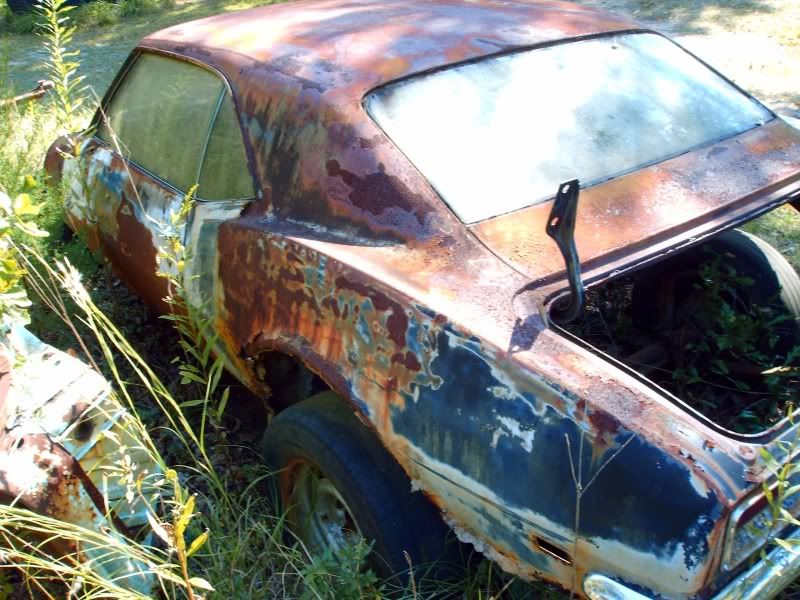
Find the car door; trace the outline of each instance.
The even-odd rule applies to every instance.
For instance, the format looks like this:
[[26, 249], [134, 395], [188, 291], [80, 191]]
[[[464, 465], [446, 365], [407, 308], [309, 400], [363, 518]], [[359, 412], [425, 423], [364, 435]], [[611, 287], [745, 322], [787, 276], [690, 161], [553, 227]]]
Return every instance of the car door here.
[[[87, 229], [120, 277], [151, 305], [162, 308], [167, 283], [159, 273], [177, 274], [173, 261], [168, 260], [173, 239], [186, 244], [186, 223], [193, 223], [199, 232], [203, 220], [236, 215], [254, 194], [253, 180], [249, 171], [240, 129], [229, 87], [223, 78], [213, 70], [166, 55], [144, 52], [135, 57], [101, 109], [94, 136], [84, 148], [81, 173], [64, 203], [69, 216], [78, 229]], [[189, 206], [188, 218], [173, 217], [187, 214], [182, 208], [189, 192], [196, 185], [193, 203]]]

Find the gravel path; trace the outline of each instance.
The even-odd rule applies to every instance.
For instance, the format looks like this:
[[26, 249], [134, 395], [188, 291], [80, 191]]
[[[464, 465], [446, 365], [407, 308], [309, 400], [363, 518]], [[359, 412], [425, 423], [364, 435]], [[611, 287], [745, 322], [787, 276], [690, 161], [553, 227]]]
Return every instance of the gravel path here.
[[627, 15], [656, 30], [667, 34], [777, 111], [800, 116], [800, 0], [578, 0], [580, 3]]

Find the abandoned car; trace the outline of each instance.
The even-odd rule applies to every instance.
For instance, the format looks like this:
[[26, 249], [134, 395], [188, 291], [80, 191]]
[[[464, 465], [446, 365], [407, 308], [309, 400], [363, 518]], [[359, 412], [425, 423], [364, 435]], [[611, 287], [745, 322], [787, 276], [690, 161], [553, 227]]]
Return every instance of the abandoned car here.
[[[569, 3], [484, 0], [306, 0], [206, 18], [153, 33], [139, 43], [112, 84], [90, 128], [48, 151], [47, 171], [65, 187], [66, 219], [141, 297], [163, 310], [169, 272], [183, 280], [189, 302], [215, 323], [219, 351], [230, 371], [256, 393], [271, 397], [277, 413], [264, 436], [265, 458], [279, 473], [279, 487], [295, 531], [310, 548], [336, 548], [362, 536], [372, 541], [376, 568], [385, 575], [446, 556], [448, 530], [522, 579], [543, 578], [591, 598], [767, 598], [800, 574], [800, 560], [771, 538], [792, 539], [795, 498], [781, 495], [775, 467], [794, 459], [798, 427], [787, 413], [796, 394], [800, 280], [785, 258], [765, 242], [736, 228], [784, 204], [800, 209], [800, 131], [668, 38], [621, 17]], [[182, 270], [164, 256], [177, 238], [185, 248]]]

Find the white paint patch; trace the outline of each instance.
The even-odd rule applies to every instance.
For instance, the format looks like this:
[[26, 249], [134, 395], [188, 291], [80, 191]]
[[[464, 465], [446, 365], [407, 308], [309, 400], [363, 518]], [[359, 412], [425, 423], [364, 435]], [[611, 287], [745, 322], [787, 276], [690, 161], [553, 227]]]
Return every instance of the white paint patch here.
[[[530, 453], [532, 450], [532, 445], [535, 434], [535, 430], [526, 430], [522, 428], [519, 422], [509, 417], [501, 416], [496, 416], [496, 418], [502, 425], [504, 429], [503, 433], [506, 433], [512, 437], [520, 439], [523, 449]], [[497, 432], [502, 430], [498, 428], [495, 432], [492, 443], [492, 447], [496, 447], [497, 440], [500, 440]]]
[[[0, 453], [0, 470], [4, 473], [6, 481], [5, 488], [27, 492], [37, 490], [43, 491], [47, 489], [48, 477], [47, 470], [36, 467], [39, 456], [33, 447], [23, 446], [24, 447], [8, 453]], [[56, 456], [47, 456], [56, 464]]]
[[496, 449], [499, 440], [502, 436], [507, 434], [502, 427], [498, 427], [494, 432], [493, 435], [491, 444], [490, 444], [493, 449]]
[[[416, 446], [411, 446], [409, 455], [414, 461], [427, 466], [417, 471], [417, 485], [432, 492], [444, 501], [443, 518], [461, 541], [475, 545], [476, 549], [489, 558], [498, 562], [504, 570], [529, 580], [536, 576], [532, 565], [513, 562], [494, 546], [498, 541], [489, 534], [488, 522], [475, 508], [479, 506], [508, 527], [521, 527], [519, 542], [529, 544], [527, 537], [533, 532], [550, 531], [572, 544], [574, 534], [572, 530], [530, 510], [514, 507], [514, 517], [496, 507], [508, 505], [490, 489], [468, 477], [458, 470], [429, 456]], [[704, 577], [702, 566], [687, 568], [684, 561], [685, 549], [682, 544], [677, 544], [670, 556], [659, 558], [645, 551], [640, 551], [617, 541], [596, 537], [589, 538], [581, 537], [578, 541], [578, 553], [581, 571], [603, 573], [633, 581], [660, 591], [667, 597], [687, 598], [686, 591], [700, 588]], [[569, 587], [572, 577], [572, 567], [553, 565], [550, 575], [562, 585]]]
[[486, 389], [496, 397], [501, 399], [510, 400], [514, 399], [517, 395], [513, 392], [507, 387], [503, 386], [494, 386]]

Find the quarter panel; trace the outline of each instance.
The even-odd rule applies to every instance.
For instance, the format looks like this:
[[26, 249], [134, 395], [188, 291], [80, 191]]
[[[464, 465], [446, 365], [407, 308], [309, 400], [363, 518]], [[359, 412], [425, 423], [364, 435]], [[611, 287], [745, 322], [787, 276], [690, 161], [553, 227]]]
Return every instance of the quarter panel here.
[[[663, 414], [656, 399], [614, 380], [615, 373], [595, 360], [591, 366], [609, 381], [586, 384], [588, 365], [582, 371], [557, 367], [559, 360], [592, 360], [547, 330], [537, 316], [528, 321], [528, 350], [508, 353], [450, 317], [343, 263], [298, 235], [286, 236], [281, 222], [241, 218], [220, 225], [218, 246], [222, 295], [218, 296], [217, 316], [229, 353], [246, 373], [249, 359], [276, 348], [302, 358], [366, 417], [388, 449], [439, 507], [459, 534], [511, 572], [530, 578], [540, 576], [571, 586], [573, 575], [596, 570], [678, 597], [686, 597], [703, 587], [714, 564], [728, 496], [715, 475], [715, 459], [663, 447], [681, 443], [675, 432], [666, 440], [658, 433], [676, 427], [669, 413]], [[576, 570], [535, 549], [536, 535], [560, 548], [578, 562]], [[613, 415], [620, 406], [640, 406], [647, 401], [656, 413], [638, 423]], [[592, 395], [598, 385], [620, 396], [603, 408]], [[577, 481], [582, 487], [576, 544]], [[742, 467], [728, 465], [736, 478], [742, 478]], [[257, 386], [256, 375], [250, 371], [251, 385]], [[511, 337], [500, 321], [496, 328]]]

